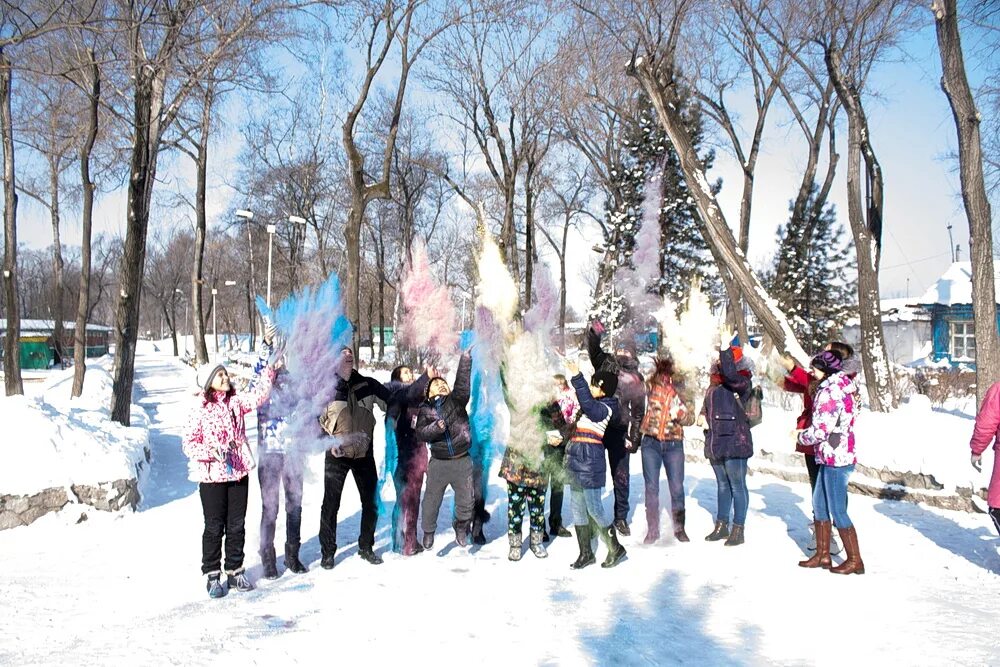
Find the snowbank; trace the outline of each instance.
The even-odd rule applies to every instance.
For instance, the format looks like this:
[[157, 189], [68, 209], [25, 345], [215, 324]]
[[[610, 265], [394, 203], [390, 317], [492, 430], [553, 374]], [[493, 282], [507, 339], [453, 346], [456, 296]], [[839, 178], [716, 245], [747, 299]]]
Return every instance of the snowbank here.
[[0, 423], [5, 424], [6, 432], [0, 443], [0, 456], [5, 463], [0, 468], [0, 529], [29, 523], [48, 511], [53, 511], [68, 503], [82, 503], [106, 510], [115, 510], [138, 503], [138, 480], [148, 458], [148, 415], [140, 406], [131, 405], [132, 427], [124, 427], [109, 420], [112, 380], [108, 370], [111, 360], [107, 357], [89, 364], [83, 396], [71, 400], [72, 370], [61, 372], [48, 381], [37, 397], [15, 396], [0, 399]]

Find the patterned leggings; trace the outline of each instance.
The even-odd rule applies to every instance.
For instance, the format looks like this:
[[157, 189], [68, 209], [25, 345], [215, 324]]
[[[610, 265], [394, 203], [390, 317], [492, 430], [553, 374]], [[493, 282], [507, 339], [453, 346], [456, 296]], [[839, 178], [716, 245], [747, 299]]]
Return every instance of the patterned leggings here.
[[527, 503], [529, 517], [530, 529], [534, 531], [544, 531], [545, 523], [544, 511], [545, 497], [545, 490], [512, 483], [508, 481], [508, 528], [511, 533], [520, 534], [522, 527], [524, 511]]

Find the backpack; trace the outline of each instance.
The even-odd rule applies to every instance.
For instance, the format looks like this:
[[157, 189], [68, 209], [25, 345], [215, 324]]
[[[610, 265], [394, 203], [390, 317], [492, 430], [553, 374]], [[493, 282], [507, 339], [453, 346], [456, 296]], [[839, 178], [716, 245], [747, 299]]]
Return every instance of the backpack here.
[[763, 392], [760, 386], [756, 385], [751, 388], [747, 401], [744, 403], [736, 394], [736, 400], [743, 410], [748, 420], [750, 427], [752, 428], [758, 425], [762, 422], [762, 408]]

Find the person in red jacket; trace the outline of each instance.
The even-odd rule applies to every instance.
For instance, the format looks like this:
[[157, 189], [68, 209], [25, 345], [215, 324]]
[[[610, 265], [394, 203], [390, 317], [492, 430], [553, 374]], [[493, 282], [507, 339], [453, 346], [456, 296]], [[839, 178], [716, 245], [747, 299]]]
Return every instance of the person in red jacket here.
[[[796, 432], [811, 427], [813, 404], [816, 382], [806, 370], [797, 365], [791, 355], [785, 354], [780, 357], [780, 363], [786, 372], [783, 382], [783, 389], [788, 392], [801, 394], [803, 399], [803, 409], [796, 421]], [[796, 452], [802, 453], [807, 467], [811, 490], [815, 490], [818, 470], [818, 466], [815, 460], [815, 454], [813, 445], [806, 445], [796, 441]]]
[[982, 453], [993, 443], [994, 455], [993, 469], [988, 491], [987, 501], [989, 508], [989, 513], [999, 534], [1000, 534], [1000, 381], [990, 387], [983, 400], [975, 422], [973, 434], [970, 443], [972, 453], [971, 460], [973, 466], [977, 471], [981, 471], [982, 465]]

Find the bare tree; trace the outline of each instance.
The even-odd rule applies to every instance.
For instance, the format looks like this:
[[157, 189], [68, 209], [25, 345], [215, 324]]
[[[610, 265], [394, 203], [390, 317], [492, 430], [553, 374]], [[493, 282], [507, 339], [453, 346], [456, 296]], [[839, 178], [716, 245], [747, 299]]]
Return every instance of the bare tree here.
[[184, 264], [177, 260], [191, 254], [195, 239], [191, 234], [185, 232], [166, 235], [153, 239], [153, 247], [149, 250], [148, 266], [144, 280], [144, 290], [152, 297], [169, 329], [173, 345], [173, 356], [179, 356], [177, 309], [184, 297], [183, 287], [188, 279]]
[[957, 0], [935, 0], [931, 7], [935, 18], [937, 39], [942, 65], [941, 86], [952, 108], [959, 142], [959, 166], [962, 194], [970, 231], [973, 292], [973, 303], [976, 352], [977, 402], [981, 403], [989, 387], [1000, 374], [1000, 338], [997, 333], [995, 281], [993, 251], [992, 214], [985, 183], [980, 132], [981, 116], [976, 106], [967, 77], [959, 30]]

